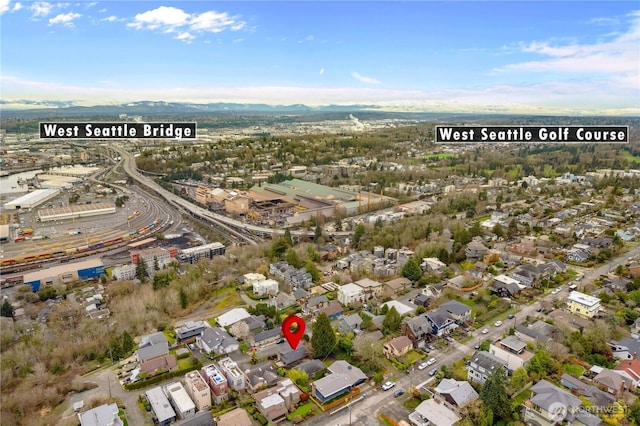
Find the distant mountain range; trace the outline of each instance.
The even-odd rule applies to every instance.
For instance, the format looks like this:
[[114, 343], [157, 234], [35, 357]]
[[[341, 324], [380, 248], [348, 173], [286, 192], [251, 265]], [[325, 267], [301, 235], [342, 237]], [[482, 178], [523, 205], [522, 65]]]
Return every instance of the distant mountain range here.
[[[202, 104], [155, 101], [142, 101], [116, 105], [101, 105], [88, 107], [75, 105], [71, 102], [57, 101], [47, 101], [41, 102], [20, 100], [11, 102], [0, 100], [4, 118], [27, 118], [35, 116], [44, 117], [61, 117], [105, 115], [117, 115], [121, 114], [150, 116], [155, 115], [168, 115], [231, 114], [244, 114], [266, 115], [327, 113], [338, 112], [380, 111], [380, 107], [375, 105], [332, 105], [313, 107], [301, 104], [283, 105], [227, 103], [223, 102]], [[13, 107], [20, 104], [20, 108]]]

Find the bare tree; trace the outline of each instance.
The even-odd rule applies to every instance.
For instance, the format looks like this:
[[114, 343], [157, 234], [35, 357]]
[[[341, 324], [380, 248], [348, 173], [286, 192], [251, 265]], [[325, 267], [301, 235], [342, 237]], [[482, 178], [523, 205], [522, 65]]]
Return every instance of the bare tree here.
[[232, 325], [229, 330], [231, 334], [235, 337], [240, 340], [244, 340], [249, 336], [250, 332], [249, 327], [247, 323], [243, 321], [239, 321]]

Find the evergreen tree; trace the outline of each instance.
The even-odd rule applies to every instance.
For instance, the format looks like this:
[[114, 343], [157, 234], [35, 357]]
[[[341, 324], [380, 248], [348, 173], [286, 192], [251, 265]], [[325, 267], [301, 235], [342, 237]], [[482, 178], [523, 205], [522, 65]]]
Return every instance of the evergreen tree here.
[[160, 269], [159, 261], [158, 260], [157, 256], [154, 256], [154, 261], [153, 265], [154, 271], [159, 271]]
[[423, 271], [418, 264], [414, 258], [410, 258], [404, 266], [402, 270], [402, 276], [414, 282], [418, 281], [422, 275]]
[[330, 323], [329, 317], [324, 313], [320, 313], [312, 327], [312, 334], [311, 343], [315, 359], [316, 358], [320, 358], [322, 359], [331, 354], [336, 344], [336, 335]]
[[293, 246], [293, 241], [291, 233], [289, 229], [288, 228], [285, 230], [284, 237], [285, 240], [289, 246]]
[[129, 333], [125, 330], [122, 334], [122, 341], [121, 345], [123, 352], [128, 353], [134, 349], [135, 345], [135, 343], [133, 339]]
[[397, 331], [400, 326], [402, 319], [396, 308], [392, 306], [387, 312], [383, 321], [383, 333], [386, 335]]
[[322, 229], [319, 224], [315, 227], [314, 236], [314, 242], [316, 242], [317, 244], [318, 240], [322, 237]]
[[135, 272], [136, 278], [140, 280], [141, 282], [145, 282], [148, 274], [147, 272], [146, 263], [141, 259], [140, 258], [136, 266], [136, 270]]
[[365, 229], [364, 225], [361, 223], [356, 226], [354, 233], [353, 242], [354, 247], [358, 247], [360, 240], [364, 234], [365, 233]]
[[184, 310], [188, 305], [188, 297], [186, 293], [183, 288], [180, 288], [179, 295], [181, 306]]
[[491, 373], [487, 378], [480, 393], [480, 397], [487, 408], [492, 411], [494, 420], [501, 419], [506, 421], [511, 417], [511, 404], [506, 390], [507, 384], [507, 380], [505, 370], [501, 368], [498, 368]]
[[14, 310], [11, 304], [8, 300], [9, 299], [5, 299], [0, 308], [0, 316], [13, 318], [14, 314]]

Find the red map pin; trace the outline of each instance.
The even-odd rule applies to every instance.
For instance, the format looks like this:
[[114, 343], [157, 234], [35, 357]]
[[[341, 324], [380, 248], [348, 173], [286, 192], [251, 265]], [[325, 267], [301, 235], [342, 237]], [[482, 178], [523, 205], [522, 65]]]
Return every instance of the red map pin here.
[[306, 325], [304, 320], [300, 317], [295, 315], [290, 315], [283, 321], [282, 326], [282, 331], [286, 339], [294, 351], [296, 349], [304, 333]]

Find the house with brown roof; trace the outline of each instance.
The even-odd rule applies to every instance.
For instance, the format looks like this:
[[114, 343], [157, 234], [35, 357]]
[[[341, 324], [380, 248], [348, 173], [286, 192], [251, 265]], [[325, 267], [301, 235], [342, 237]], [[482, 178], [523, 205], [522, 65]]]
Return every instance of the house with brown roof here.
[[275, 387], [264, 390], [253, 395], [253, 397], [256, 401], [258, 411], [266, 418], [272, 422], [285, 417], [291, 407], [299, 402], [301, 392], [291, 379], [284, 379], [278, 383]]
[[251, 418], [245, 409], [240, 408], [236, 408], [236, 409], [221, 415], [215, 418], [216, 426], [253, 426], [253, 422]]
[[593, 378], [593, 383], [599, 387], [612, 395], [617, 396], [626, 389], [625, 381], [621, 375], [611, 370], [605, 368]]
[[400, 357], [408, 353], [412, 349], [413, 345], [411, 340], [407, 336], [403, 335], [391, 340], [383, 344], [383, 352], [385, 356], [389, 359], [393, 357]]
[[147, 360], [140, 363], [140, 368], [141, 372], [144, 372], [149, 375], [154, 375], [166, 372], [171, 372], [177, 370], [178, 366], [177, 360], [175, 355], [171, 354], [164, 355]]

